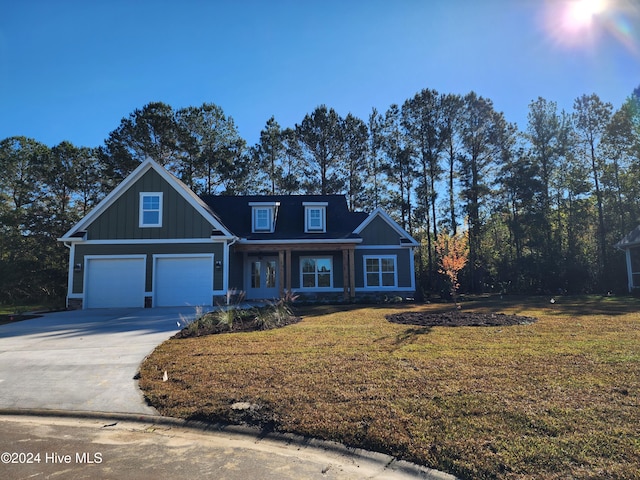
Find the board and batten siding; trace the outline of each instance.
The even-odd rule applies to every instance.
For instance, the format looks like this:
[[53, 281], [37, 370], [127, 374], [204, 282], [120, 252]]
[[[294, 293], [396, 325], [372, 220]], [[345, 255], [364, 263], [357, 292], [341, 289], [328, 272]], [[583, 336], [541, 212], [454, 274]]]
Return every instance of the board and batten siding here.
[[359, 233], [363, 240], [361, 245], [392, 245], [396, 246], [400, 245], [401, 235], [382, 218], [377, 216]]
[[[146, 255], [146, 269], [145, 292], [153, 292], [153, 254], [190, 254], [213, 253], [215, 262], [224, 262], [224, 243], [220, 242], [214, 243], [170, 244], [102, 244], [95, 245], [85, 244], [76, 244], [75, 249], [75, 256], [74, 263], [82, 265], [82, 270], [73, 272], [72, 294], [82, 294], [84, 287], [84, 256], [89, 255]], [[223, 282], [224, 267], [222, 263], [219, 268], [214, 266], [213, 277], [214, 290], [223, 290]]]
[[[87, 229], [87, 240], [144, 239], [210, 238], [212, 231], [212, 225], [188, 202], [154, 170], [149, 170], [98, 217]], [[139, 228], [140, 192], [163, 192], [162, 227], [155, 227]]]

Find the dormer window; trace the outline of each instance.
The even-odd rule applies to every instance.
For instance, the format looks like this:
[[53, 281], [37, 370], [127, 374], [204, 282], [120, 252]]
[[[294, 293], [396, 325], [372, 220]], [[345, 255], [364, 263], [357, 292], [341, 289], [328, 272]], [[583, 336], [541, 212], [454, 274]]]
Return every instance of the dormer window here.
[[252, 233], [272, 233], [275, 231], [275, 227], [277, 212], [277, 207], [279, 206], [279, 202], [251, 202], [250, 205], [252, 208]]
[[139, 227], [143, 228], [152, 227], [162, 227], [162, 216], [163, 192], [140, 192], [140, 199], [139, 222]]
[[303, 204], [305, 208], [305, 233], [322, 233], [326, 232], [326, 210], [327, 202], [304, 202]]

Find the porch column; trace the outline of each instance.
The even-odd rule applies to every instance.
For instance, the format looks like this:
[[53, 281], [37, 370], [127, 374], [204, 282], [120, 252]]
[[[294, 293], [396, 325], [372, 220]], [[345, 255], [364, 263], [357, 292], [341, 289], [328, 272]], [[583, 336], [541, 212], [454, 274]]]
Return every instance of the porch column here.
[[349, 296], [349, 251], [345, 247], [342, 251], [342, 262], [343, 284], [343, 294], [344, 300], [348, 300]]
[[278, 282], [279, 292], [279, 297], [282, 298], [284, 297], [284, 287], [285, 283], [284, 274], [284, 265], [285, 253], [282, 249], [279, 252], [279, 278]]
[[351, 299], [355, 298], [356, 291], [355, 290], [355, 248], [349, 248], [349, 267], [350, 289], [350, 293]]
[[633, 270], [631, 258], [631, 250], [632, 249], [628, 248], [625, 250], [626, 256], [627, 273], [628, 279], [628, 290], [630, 294], [633, 290], [634, 286], [633, 274]]
[[286, 287], [287, 291], [291, 292], [292, 286], [292, 260], [291, 262], [292, 253], [291, 249], [287, 249], [286, 252]]

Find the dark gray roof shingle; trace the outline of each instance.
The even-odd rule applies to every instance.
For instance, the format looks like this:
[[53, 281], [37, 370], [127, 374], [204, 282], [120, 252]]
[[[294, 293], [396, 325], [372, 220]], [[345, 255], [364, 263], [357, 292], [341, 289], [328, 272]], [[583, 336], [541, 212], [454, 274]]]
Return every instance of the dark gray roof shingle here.
[[[224, 225], [237, 236], [251, 240], [265, 240], [346, 239], [356, 239], [360, 237], [352, 232], [369, 216], [363, 212], [350, 212], [347, 207], [346, 198], [342, 195], [250, 195], [246, 196], [201, 196], [202, 200], [213, 210]], [[279, 202], [274, 233], [252, 233], [252, 208], [249, 204], [253, 202]], [[326, 202], [326, 233], [304, 233], [304, 202]]]

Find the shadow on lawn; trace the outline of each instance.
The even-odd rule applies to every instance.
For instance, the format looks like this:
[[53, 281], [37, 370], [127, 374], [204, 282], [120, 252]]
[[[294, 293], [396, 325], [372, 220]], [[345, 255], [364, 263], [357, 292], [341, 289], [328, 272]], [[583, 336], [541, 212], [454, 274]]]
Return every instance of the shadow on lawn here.
[[508, 296], [493, 295], [489, 296], [468, 297], [467, 301], [462, 302], [462, 310], [497, 313], [506, 310], [516, 314], [524, 314], [528, 311], [537, 311], [546, 315], [623, 315], [640, 311], [640, 299], [629, 296], [611, 296], [589, 295], [563, 296]]
[[416, 338], [420, 335], [427, 334], [431, 332], [432, 327], [418, 327], [414, 328], [409, 328], [400, 333], [396, 334], [395, 345], [400, 346], [411, 344], [415, 342]]

